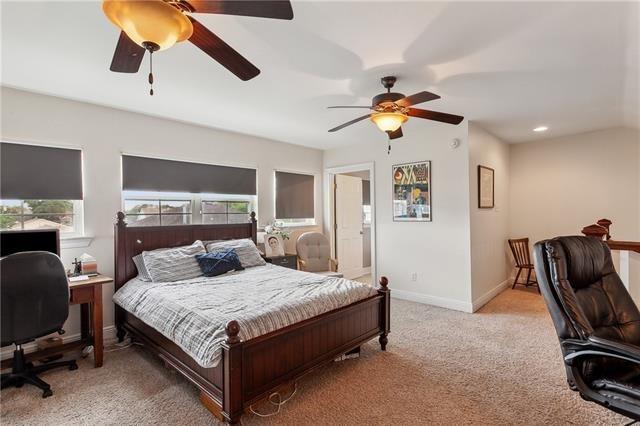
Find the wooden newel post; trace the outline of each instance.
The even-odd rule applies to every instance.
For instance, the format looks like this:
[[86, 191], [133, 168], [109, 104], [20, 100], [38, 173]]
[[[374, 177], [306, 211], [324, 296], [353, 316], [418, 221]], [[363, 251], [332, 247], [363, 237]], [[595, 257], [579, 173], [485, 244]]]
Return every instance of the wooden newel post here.
[[612, 221], [608, 219], [604, 218], [597, 221], [597, 225], [601, 226], [606, 229], [607, 233], [606, 236], [606, 240], [610, 240], [611, 238], [610, 231], [610, 227], [612, 223]]
[[593, 237], [605, 241], [608, 233], [607, 229], [600, 225], [596, 224], [592, 224], [583, 228], [581, 232], [586, 236]]
[[228, 337], [222, 345], [223, 353], [223, 378], [224, 382], [223, 389], [224, 390], [222, 408], [222, 415], [229, 423], [233, 424], [239, 421], [243, 411], [242, 369], [242, 354], [243, 346], [239, 336], [240, 328], [238, 321], [232, 320], [226, 324], [225, 331]]
[[390, 331], [390, 291], [388, 288], [388, 279], [382, 275], [379, 282], [380, 286], [377, 290], [379, 294], [383, 296], [380, 315], [381, 321], [380, 327], [381, 333], [379, 338], [379, 342], [383, 351], [386, 351], [386, 346], [388, 342], [388, 335]]

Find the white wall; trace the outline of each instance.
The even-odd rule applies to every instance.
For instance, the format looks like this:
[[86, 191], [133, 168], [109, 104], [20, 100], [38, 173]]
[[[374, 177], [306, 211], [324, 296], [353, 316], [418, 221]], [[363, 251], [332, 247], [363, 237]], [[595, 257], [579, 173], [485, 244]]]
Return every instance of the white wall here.
[[[392, 142], [391, 154], [387, 156], [387, 144], [385, 135], [365, 143], [324, 151], [324, 167], [328, 168], [373, 161], [375, 165], [375, 206], [377, 254], [377, 274], [388, 276], [393, 296], [471, 312], [470, 232], [469, 225], [469, 165], [466, 121], [457, 126], [421, 121], [405, 125], [404, 138]], [[407, 222], [392, 222], [392, 164], [421, 161], [430, 159], [432, 168], [432, 222], [411, 223]], [[453, 150], [449, 144], [455, 137], [461, 140], [461, 146]], [[418, 275], [415, 283], [411, 278], [414, 272]], [[330, 223], [328, 216], [324, 223]]]
[[[614, 239], [640, 241], [640, 134], [636, 129], [616, 128], [541, 141], [512, 145], [510, 152], [511, 169], [510, 206], [510, 233], [512, 237], [529, 237], [532, 245], [537, 241], [561, 235], [579, 235], [582, 228], [602, 218], [607, 218], [613, 221], [611, 232]], [[632, 259], [632, 295], [640, 301], [640, 256], [633, 254]]]
[[[511, 264], [508, 256], [509, 220], [509, 172], [510, 168], [509, 153], [509, 145], [487, 132], [475, 123], [469, 123], [469, 187], [470, 209], [472, 296], [474, 311], [478, 309], [506, 287]], [[495, 207], [491, 209], [478, 209], [478, 181], [477, 168], [479, 164], [494, 169], [494, 185]]]
[[[114, 265], [113, 252], [113, 227], [116, 212], [121, 210], [121, 171], [120, 158], [121, 152], [197, 162], [253, 167], [258, 169], [258, 213], [259, 225], [274, 219], [274, 169], [312, 173], [316, 175], [315, 200], [315, 214], [320, 230], [322, 225], [322, 152], [314, 149], [152, 117], [124, 111], [6, 88], [1, 88], [2, 122], [2, 139], [60, 146], [82, 147], [83, 154], [85, 199], [84, 204], [85, 233], [94, 238], [90, 247], [62, 250], [62, 260], [68, 266], [74, 257], [86, 252], [96, 256], [101, 273], [113, 276]], [[112, 285], [104, 293], [104, 326], [113, 325]], [[66, 328], [71, 335], [79, 332], [78, 306], [72, 308]]]

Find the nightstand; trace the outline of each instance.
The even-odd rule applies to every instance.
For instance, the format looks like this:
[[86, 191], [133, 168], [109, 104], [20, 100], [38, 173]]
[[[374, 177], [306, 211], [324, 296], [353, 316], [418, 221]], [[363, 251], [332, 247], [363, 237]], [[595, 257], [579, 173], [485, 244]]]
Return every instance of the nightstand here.
[[271, 257], [267, 259], [272, 263], [272, 264], [292, 269], [297, 269], [297, 254], [286, 254], [283, 256]]

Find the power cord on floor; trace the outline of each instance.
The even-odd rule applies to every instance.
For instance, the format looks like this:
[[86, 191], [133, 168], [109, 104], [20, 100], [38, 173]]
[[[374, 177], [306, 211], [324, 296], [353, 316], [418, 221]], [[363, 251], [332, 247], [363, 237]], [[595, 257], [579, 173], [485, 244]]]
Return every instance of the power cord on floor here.
[[[269, 417], [274, 416], [280, 413], [281, 407], [293, 398], [297, 391], [297, 382], [294, 382], [294, 389], [290, 396], [283, 401], [280, 392], [276, 391], [269, 395], [268, 400], [271, 404], [277, 407], [276, 411], [269, 413], [260, 413], [254, 410], [253, 405], [250, 405], [249, 409], [251, 413], [259, 417]], [[275, 397], [277, 397], [277, 401], [274, 400]]]

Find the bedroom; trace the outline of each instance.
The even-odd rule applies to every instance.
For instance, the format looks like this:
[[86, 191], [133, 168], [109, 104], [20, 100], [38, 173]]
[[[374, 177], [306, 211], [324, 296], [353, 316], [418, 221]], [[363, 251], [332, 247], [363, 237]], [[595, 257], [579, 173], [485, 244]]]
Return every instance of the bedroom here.
[[[601, 218], [610, 218], [613, 240], [640, 241], [640, 152], [638, 137], [638, 3], [546, 3], [318, 2], [292, 1], [293, 20], [193, 13], [196, 18], [261, 70], [256, 77], [243, 81], [187, 41], [153, 54], [154, 95], [149, 96], [149, 55], [145, 54], [138, 73], [117, 73], [109, 70], [120, 30], [104, 15], [101, 2], [2, 2], [2, 145], [28, 145], [80, 152], [80, 161], [51, 162], [46, 166], [55, 177], [74, 168], [82, 189], [67, 211], [43, 211], [45, 218], [64, 217], [60, 253], [65, 269], [86, 252], [96, 259], [100, 274], [116, 278], [115, 235], [116, 212], [128, 210], [128, 201], [182, 201], [189, 206], [180, 223], [204, 224], [203, 203], [240, 202], [243, 210], [257, 212], [257, 243], [262, 251], [264, 228], [277, 218], [286, 220], [285, 253], [296, 254], [296, 242], [304, 232], [319, 232], [327, 238], [334, 258], [331, 176], [346, 166], [371, 172], [371, 272], [373, 284], [386, 275], [391, 293], [391, 332], [386, 353], [375, 339], [361, 347], [360, 357], [322, 367], [299, 379], [298, 392], [272, 419], [277, 422], [349, 423], [513, 423], [523, 415], [531, 423], [623, 423], [627, 420], [569, 390], [557, 338], [544, 301], [533, 288], [509, 288], [517, 272], [506, 240], [528, 236], [530, 243], [561, 235], [574, 235]], [[35, 386], [2, 389], [2, 422], [7, 423], [102, 423], [106, 412], [114, 422], [179, 423], [187, 411], [195, 424], [214, 421], [199, 400], [199, 387], [168, 369], [146, 348], [117, 346], [113, 282], [102, 286], [104, 366], [93, 369], [93, 355], [83, 358], [73, 351], [65, 356], [78, 358], [78, 371], [55, 370], [41, 375], [53, 387], [53, 396], [43, 400]], [[128, 198], [123, 179], [140, 168], [127, 169], [125, 157], [178, 162], [188, 170], [207, 165], [215, 175], [223, 167], [254, 172], [254, 185], [242, 194], [234, 183], [203, 196], [183, 188], [156, 187]], [[379, 80], [386, 76], [398, 76], [393, 91], [409, 94], [427, 91], [442, 97], [417, 106], [466, 117], [458, 126], [410, 117], [402, 126], [404, 137], [391, 140], [367, 119], [331, 134], [327, 130], [368, 112], [355, 109], [326, 109], [335, 105], [369, 105], [373, 96], [386, 91]], [[429, 161], [432, 183], [430, 222], [394, 221], [392, 166]], [[615, 267], [625, 277], [635, 301], [640, 300], [640, 261], [636, 252], [613, 250]], [[478, 209], [477, 165], [494, 169], [494, 208]], [[278, 190], [276, 173], [296, 174], [313, 188], [311, 200]], [[81, 307], [70, 305], [64, 342], [81, 338]], [[57, 187], [3, 199], [3, 216], [10, 216], [6, 200], [43, 199]], [[150, 186], [178, 182], [157, 169], [142, 176]], [[276, 199], [292, 202], [295, 218], [278, 217]], [[378, 35], [390, 20], [401, 23], [388, 38]], [[258, 413], [272, 413], [273, 404], [262, 400], [253, 407]], [[376, 390], [375, 399], [355, 397], [363, 386]], [[246, 406], [242, 423], [261, 422]], [[284, 400], [291, 394], [295, 380], [279, 392]], [[163, 210], [145, 211], [160, 224]], [[524, 364], [533, 371], [530, 381], [520, 375]], [[11, 358], [13, 346], [3, 347], [3, 359]], [[22, 212], [19, 225], [36, 216]], [[26, 185], [8, 189], [22, 192]]]

